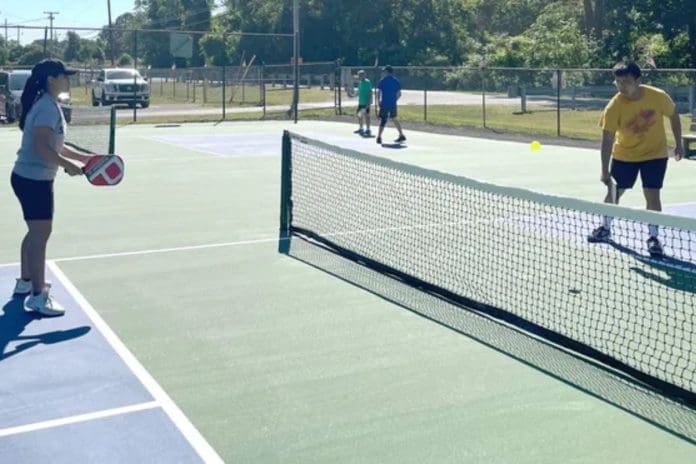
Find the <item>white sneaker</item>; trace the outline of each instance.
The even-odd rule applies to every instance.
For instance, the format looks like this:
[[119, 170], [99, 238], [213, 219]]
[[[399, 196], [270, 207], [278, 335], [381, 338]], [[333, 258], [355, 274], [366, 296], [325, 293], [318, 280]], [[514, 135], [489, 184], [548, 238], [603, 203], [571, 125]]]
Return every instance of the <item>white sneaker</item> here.
[[26, 295], [32, 292], [32, 284], [31, 280], [27, 281], [22, 280], [21, 278], [17, 278], [15, 287], [12, 295]]
[[59, 304], [51, 299], [47, 288], [38, 295], [31, 295], [27, 297], [24, 304], [25, 308], [47, 317], [52, 317], [61, 316], [65, 313], [65, 309]]

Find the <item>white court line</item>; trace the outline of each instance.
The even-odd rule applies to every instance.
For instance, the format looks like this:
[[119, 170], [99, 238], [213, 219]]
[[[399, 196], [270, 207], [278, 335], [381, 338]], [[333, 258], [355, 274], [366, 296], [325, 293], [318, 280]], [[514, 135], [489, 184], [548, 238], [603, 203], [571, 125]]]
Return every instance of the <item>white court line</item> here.
[[17, 426], [4, 429], [0, 429], [0, 438], [2, 437], [47, 429], [57, 427], [85, 422], [114, 416], [127, 414], [160, 407], [159, 403], [154, 401], [94, 412], [57, 419]]
[[[157, 249], [141, 250], [126, 252], [121, 252], [58, 258], [50, 259], [54, 262], [66, 262], [99, 259], [146, 255], [153, 254], [198, 250], [245, 245], [250, 245], [276, 242], [290, 239], [276, 237], [247, 240], [234, 242], [226, 242], [200, 245], [196, 245]], [[329, 233], [320, 234], [325, 237], [331, 237], [370, 234], [378, 232], [385, 232], [418, 229], [457, 225], [468, 223], [469, 221], [463, 222], [421, 224], [410, 226], [400, 226]], [[12, 263], [0, 264], [0, 268], [5, 267], [16, 266], [20, 263]], [[497, 218], [493, 220], [483, 222], [494, 222], [498, 220], [505, 221], [504, 219]]]
[[145, 387], [197, 452], [205, 463], [224, 463], [220, 457], [193, 425], [163, 389], [146, 370], [79, 291], [66, 276], [54, 261], [50, 261], [46, 264], [59, 281], [73, 298], [115, 351]]
[[231, 158], [231, 156], [211, 151], [205, 150], [198, 148], [187, 146], [188, 145], [179, 144], [159, 138], [160, 136], [151, 136], [149, 137], [141, 136], [141, 138], [172, 146], [177, 148], [201, 153], [209, 155], [212, 155], [216, 158]]
[[101, 254], [62, 258], [58, 258], [51, 260], [57, 262], [65, 262], [85, 260], [132, 256], [136, 256], [152, 254], [208, 249], [213, 248], [237, 246], [276, 242], [280, 239], [277, 237], [270, 238], [231, 242], [227, 242], [201, 245], [197, 245], [157, 249], [143, 250], [127, 252], [121, 252], [106, 254]]
[[679, 207], [692, 206], [696, 206], [696, 202], [684, 202], [682, 203], [672, 203], [665, 205], [663, 205], [663, 209], [667, 209], [671, 207]]
[[[102, 254], [88, 255], [50, 259], [51, 261], [58, 262], [65, 262], [98, 259], [134, 256], [163, 253], [198, 250], [214, 248], [238, 246], [243, 245], [250, 245], [276, 242], [280, 240], [287, 240], [282, 238], [274, 237], [272, 238], [267, 238], [248, 240], [233, 242], [226, 242], [200, 245], [196, 245], [177, 247], [159, 249], [141, 250], [126, 252], [121, 252]], [[18, 262], [0, 264], [0, 268], [18, 266]]]

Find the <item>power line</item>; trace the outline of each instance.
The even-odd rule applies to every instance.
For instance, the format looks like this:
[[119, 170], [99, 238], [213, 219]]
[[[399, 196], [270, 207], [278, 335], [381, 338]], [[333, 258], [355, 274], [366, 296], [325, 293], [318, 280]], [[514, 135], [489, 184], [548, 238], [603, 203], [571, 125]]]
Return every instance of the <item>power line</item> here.
[[[52, 28], [56, 30], [85, 31], [96, 31], [98, 32], [111, 30], [125, 32], [140, 32], [144, 33], [151, 32], [159, 32], [170, 33], [174, 32], [186, 34], [209, 34], [213, 33], [225, 36], [229, 35], [236, 36], [280, 37], [290, 38], [294, 37], [294, 33], [270, 33], [248, 32], [235, 31], [231, 32], [224, 32], [192, 30], [170, 29], [128, 28], [112, 27], [114, 28], [104, 27], [97, 28], [91, 27], [57, 27]], [[44, 27], [38, 26], [29, 26], [11, 25], [11, 27], [17, 27], [22, 29], [37, 30], [44, 29]]]

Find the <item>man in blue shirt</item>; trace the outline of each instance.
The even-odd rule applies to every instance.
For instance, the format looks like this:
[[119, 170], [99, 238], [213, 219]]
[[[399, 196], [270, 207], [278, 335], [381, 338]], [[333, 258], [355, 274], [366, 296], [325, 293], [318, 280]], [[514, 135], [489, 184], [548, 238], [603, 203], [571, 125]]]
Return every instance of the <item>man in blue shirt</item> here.
[[393, 75], [393, 69], [390, 65], [383, 68], [383, 77], [378, 84], [377, 89], [377, 101], [379, 105], [379, 112], [380, 124], [378, 134], [376, 141], [380, 145], [382, 142], [382, 134], [388, 118], [392, 120], [399, 133], [399, 137], [394, 141], [399, 143], [407, 140], [403, 133], [401, 125], [397, 118], [397, 102], [401, 95], [401, 86], [399, 81]]

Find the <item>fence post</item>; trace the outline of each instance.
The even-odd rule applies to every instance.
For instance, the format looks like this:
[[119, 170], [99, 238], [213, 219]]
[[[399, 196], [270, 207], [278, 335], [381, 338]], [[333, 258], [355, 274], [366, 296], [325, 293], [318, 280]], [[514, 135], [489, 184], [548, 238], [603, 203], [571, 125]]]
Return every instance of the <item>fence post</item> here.
[[486, 113], [486, 86], [485, 81], [486, 77], [485, 72], [485, 67], [481, 67], [481, 74], [482, 96], [482, 118], [483, 128], [487, 128]]
[[266, 74], [265, 69], [265, 64], [262, 64], [261, 68], [260, 87], [261, 98], [263, 109], [263, 117], [265, 120], [266, 116], [266, 85], [265, 78]]
[[337, 98], [335, 103], [337, 103], [336, 114], [341, 115], [342, 113], [342, 83], [341, 68], [340, 61], [338, 60], [336, 61], [335, 74], [336, 86], [335, 86]]
[[[137, 31], [133, 31], [133, 69], [137, 70], [138, 59], [138, 55], [137, 51], [138, 49], [137, 44], [137, 40], [138, 36]], [[135, 75], [133, 80], [134, 82], [133, 105], [133, 122], [137, 122], [137, 106], [136, 102], [137, 86], [137, 79]]]
[[522, 85], [518, 87], [521, 100], [521, 112], [524, 114], [528, 113], [527, 112], [527, 89], [525, 85]]
[[557, 136], [560, 137], [561, 135], [561, 87], [562, 81], [561, 74], [561, 70], [557, 68], [557, 77], [556, 75], [557, 81]]
[[424, 89], [424, 121], [428, 122], [427, 121], [427, 89], [428, 88]]
[[222, 67], [222, 119], [225, 120], [226, 118], [226, 67], [224, 64]]

